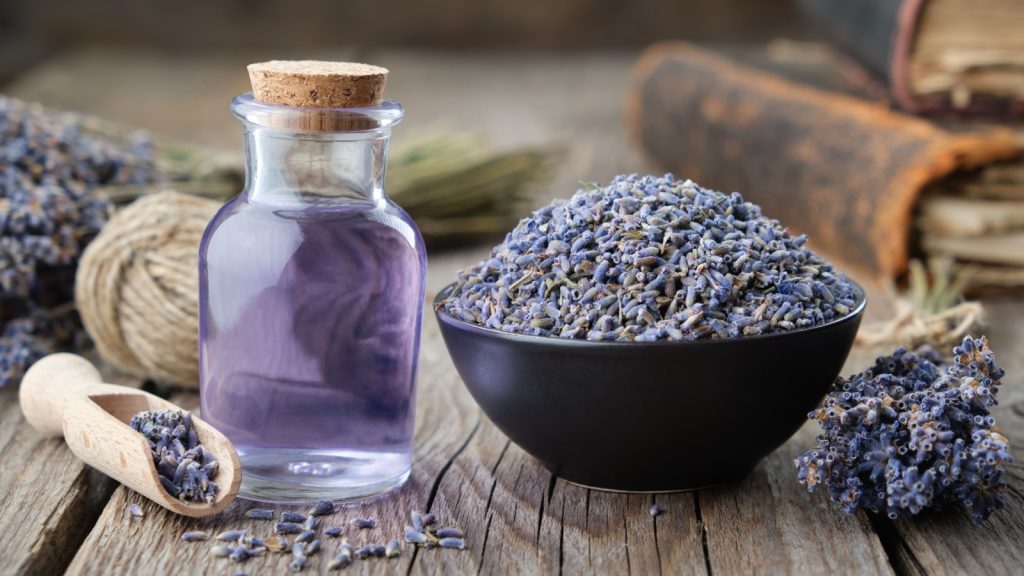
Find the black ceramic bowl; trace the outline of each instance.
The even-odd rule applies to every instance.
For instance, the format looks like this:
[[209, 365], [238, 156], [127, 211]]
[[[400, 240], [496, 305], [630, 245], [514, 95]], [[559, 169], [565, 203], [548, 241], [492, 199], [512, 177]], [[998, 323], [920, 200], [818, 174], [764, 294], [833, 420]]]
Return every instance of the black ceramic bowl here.
[[807, 415], [821, 400], [842, 368], [853, 343], [867, 299], [858, 285], [858, 302], [852, 313], [826, 324], [784, 333], [735, 339], [682, 342], [596, 342], [511, 334], [457, 320], [438, 306], [452, 288], [448, 286], [435, 298], [435, 309], [447, 348], [464, 383], [487, 415], [507, 436], [563, 479], [593, 488], [626, 491], [668, 491], [693, 489], [741, 479], [766, 455], [786, 441], [807, 420]]

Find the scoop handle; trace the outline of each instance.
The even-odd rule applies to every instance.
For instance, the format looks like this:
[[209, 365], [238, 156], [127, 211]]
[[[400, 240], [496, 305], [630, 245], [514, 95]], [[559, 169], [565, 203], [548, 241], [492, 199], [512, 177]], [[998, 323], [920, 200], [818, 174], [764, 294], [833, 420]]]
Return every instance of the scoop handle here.
[[70, 353], [55, 353], [47, 356], [35, 363], [24, 376], [20, 386], [19, 399], [22, 411], [27, 421], [43, 435], [54, 437], [63, 437], [63, 423], [65, 409], [71, 401], [85, 396], [86, 390], [102, 382], [102, 377], [96, 368], [86, 359]]

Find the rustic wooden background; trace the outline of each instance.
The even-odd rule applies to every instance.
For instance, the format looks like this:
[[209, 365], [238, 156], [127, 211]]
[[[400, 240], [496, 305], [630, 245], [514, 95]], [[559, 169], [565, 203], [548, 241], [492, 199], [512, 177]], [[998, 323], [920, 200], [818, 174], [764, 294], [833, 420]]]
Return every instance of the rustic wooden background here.
[[37, 60], [78, 45], [102, 43], [126, 50], [148, 47], [176, 53], [214, 49], [306, 49], [323, 46], [369, 46], [442, 47], [453, 50], [476, 49], [574, 49], [640, 47], [657, 39], [680, 38], [708, 42], [764, 41], [777, 37], [804, 38], [812, 33], [797, 16], [794, 0], [529, 0], [386, 0], [286, 0], [139, 2], [131, 0], [92, 0], [83, 3], [60, 0], [0, 0], [0, 80]]
[[[324, 524], [339, 524], [357, 515], [378, 517], [383, 526], [372, 533], [350, 536], [358, 544], [365, 535], [381, 541], [398, 536], [410, 509], [430, 510], [467, 532], [467, 551], [404, 551], [400, 559], [357, 562], [350, 570], [358, 573], [687, 574], [1020, 574], [1024, 565], [1024, 407], [1024, 303], [1011, 295], [985, 301], [992, 323], [989, 336], [1007, 373], [996, 415], [1013, 444], [1016, 460], [1009, 468], [1008, 507], [979, 527], [959, 513], [932, 514], [897, 522], [864, 514], [844, 515], [821, 494], [810, 496], [795, 481], [792, 456], [812, 445], [815, 431], [809, 424], [739, 484], [669, 495], [626, 495], [587, 490], [556, 479], [501, 434], [478, 410], [454, 371], [429, 310], [424, 328], [414, 468], [409, 484], [394, 494], [342, 510]], [[602, 181], [619, 172], [651, 170], [625, 136], [621, 106], [634, 51], [553, 56], [456, 54], [403, 50], [360, 49], [328, 51], [318, 56], [346, 59], [355, 57], [390, 67], [393, 78], [388, 95], [406, 105], [409, 119], [395, 133], [397, 142], [414, 131], [439, 125], [478, 131], [502, 146], [529, 143], [560, 146], [564, 153], [553, 182], [537, 193], [536, 203], [571, 193], [580, 179]], [[174, 517], [81, 465], [59, 441], [42, 439], [26, 425], [16, 405], [16, 389], [0, 392], [0, 574], [233, 574], [239, 567], [251, 574], [284, 573], [287, 559], [272, 555], [238, 566], [211, 557], [208, 544], [185, 544], [177, 538], [186, 529], [250, 528], [267, 536], [272, 526], [242, 519], [247, 503], [239, 503], [217, 518], [200, 521]], [[226, 108], [230, 98], [247, 87], [242, 65], [265, 55], [213, 52], [199, 57], [158, 52], [85, 49], [65, 53], [29, 70], [3, 91], [51, 105], [91, 112], [178, 138], [239, 151], [241, 130]], [[428, 299], [458, 270], [486, 253], [486, 246], [430, 255]], [[884, 319], [891, 304], [882, 293], [873, 293], [868, 317]], [[855, 350], [844, 372], [862, 369], [878, 352], [873, 350]], [[321, 574], [338, 544], [325, 538], [325, 549], [308, 571]], [[129, 502], [141, 503], [146, 517], [131, 521], [126, 510]], [[646, 510], [656, 500], [668, 511], [654, 520]], [[196, 406], [195, 394], [180, 393], [173, 397], [185, 406]]]

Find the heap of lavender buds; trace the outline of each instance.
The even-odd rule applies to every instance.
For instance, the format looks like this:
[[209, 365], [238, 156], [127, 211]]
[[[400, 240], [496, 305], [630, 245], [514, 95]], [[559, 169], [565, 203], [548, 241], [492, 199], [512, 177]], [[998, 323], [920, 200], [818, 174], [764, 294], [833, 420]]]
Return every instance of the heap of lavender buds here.
[[218, 462], [201, 445], [193, 426], [191, 413], [174, 410], [153, 412], [142, 411], [131, 418], [130, 427], [148, 439], [161, 484], [171, 495], [185, 501], [213, 503], [218, 487], [213, 480], [218, 470]]
[[973, 521], [979, 522], [1004, 505], [1001, 490], [1006, 486], [1004, 464], [1012, 460], [1007, 438], [992, 429], [996, 421], [990, 414], [1003, 375], [985, 338], [966, 337], [954, 350], [953, 364], [941, 370], [935, 351], [927, 349], [915, 354], [899, 347], [892, 355], [878, 358], [875, 366], [846, 380], [837, 378], [822, 407], [808, 415], [819, 423], [825, 432], [817, 437], [817, 447], [796, 459], [798, 480], [811, 491], [824, 484], [831, 498], [851, 514], [861, 507], [894, 518], [916, 514], [925, 508], [958, 505], [968, 510]]
[[158, 176], [148, 142], [142, 137], [128, 143], [116, 143], [89, 130], [88, 119], [70, 114], [57, 114], [17, 100], [0, 96], [0, 386], [19, 379], [27, 367], [41, 356], [72, 344], [75, 323], [52, 308], [72, 300], [75, 267], [82, 249], [98, 232], [108, 218], [108, 203], [90, 193], [95, 187], [118, 184], [142, 184], [156, 181]]
[[732, 338], [792, 330], [821, 324], [850, 313], [859, 299], [852, 285], [826, 261], [804, 247], [806, 236], [791, 236], [777, 221], [763, 216], [758, 206], [744, 200], [738, 193], [726, 194], [700, 187], [691, 181], [679, 182], [670, 175], [662, 177], [618, 176], [606, 187], [591, 185], [576, 192], [568, 201], [549, 204], [521, 221], [485, 261], [459, 273], [456, 286], [440, 305], [453, 317], [482, 326], [521, 334], [595, 340], [642, 341]]

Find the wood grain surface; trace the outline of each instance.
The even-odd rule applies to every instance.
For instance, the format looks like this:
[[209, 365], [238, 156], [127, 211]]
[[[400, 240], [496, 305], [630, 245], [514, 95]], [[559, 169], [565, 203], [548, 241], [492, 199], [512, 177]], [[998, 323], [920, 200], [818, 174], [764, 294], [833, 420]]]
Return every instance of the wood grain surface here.
[[[482, 414], [458, 379], [428, 308], [421, 351], [414, 468], [408, 484], [392, 494], [341, 509], [321, 525], [343, 525], [352, 544], [398, 538], [411, 510], [428, 510], [466, 531], [466, 551], [403, 549], [399, 558], [358, 561], [345, 573], [404, 574], [813, 574], [1020, 573], [1024, 524], [1024, 356], [1024, 303], [1009, 297], [986, 302], [992, 321], [991, 342], [1007, 372], [996, 417], [1015, 447], [1006, 508], [978, 527], [956, 512], [897, 522], [864, 514], [844, 515], [821, 494], [807, 495], [795, 480], [792, 457], [813, 444], [815, 429], [809, 424], [740, 483], [687, 493], [629, 495], [590, 490], [556, 479], [508, 439]], [[243, 518], [251, 502], [238, 501], [218, 516], [199, 520], [176, 516], [90, 472], [57, 440], [45, 440], [26, 426], [17, 407], [15, 390], [0, 391], [0, 574], [232, 574], [240, 569], [250, 574], [286, 573], [288, 558], [272, 553], [239, 566], [210, 555], [210, 543], [184, 543], [179, 538], [184, 530], [245, 528], [265, 537], [273, 524]], [[387, 66], [393, 73], [388, 96], [404, 103], [410, 119], [395, 135], [436, 125], [475, 130], [499, 144], [558, 143], [565, 151], [553, 184], [537, 193], [536, 204], [571, 193], [580, 179], [603, 181], [618, 172], [650, 170], [624, 137], [621, 107], [633, 54], [568, 55], [559, 57], [438, 55], [402, 51], [356, 52], [362, 60]], [[91, 111], [177, 137], [193, 136], [204, 144], [238, 147], [239, 133], [225, 103], [245, 82], [237, 57], [186, 58], [92, 50], [61, 57], [26, 75], [6, 92], [48, 103]], [[484, 246], [430, 256], [428, 299], [454, 277], [455, 271], [487, 254]], [[324, 548], [310, 563], [307, 573], [324, 573], [340, 542], [322, 537]], [[856, 349], [843, 372], [860, 370], [880, 351]], [[355, 531], [346, 522], [356, 516], [378, 518], [379, 528]], [[180, 81], [187, 96], [182, 102], [155, 94]], [[886, 315], [885, 295], [872, 295], [871, 317]], [[130, 503], [140, 503], [146, 516], [133, 520], [126, 511]], [[194, 393], [171, 396], [181, 405], [197, 406]], [[666, 511], [654, 519], [648, 510], [655, 501]], [[72, 97], [57, 87], [80, 87]], [[111, 375], [106, 381], [127, 383]]]

